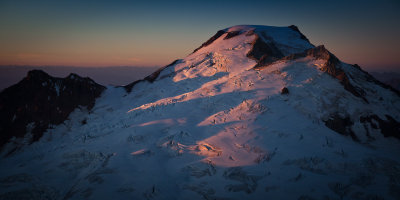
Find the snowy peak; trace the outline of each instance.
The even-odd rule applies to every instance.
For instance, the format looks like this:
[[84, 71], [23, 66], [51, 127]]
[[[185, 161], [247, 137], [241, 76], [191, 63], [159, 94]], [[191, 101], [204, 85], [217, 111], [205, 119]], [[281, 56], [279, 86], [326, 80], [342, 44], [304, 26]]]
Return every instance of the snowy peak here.
[[[210, 55], [221, 55], [229, 61], [229, 57], [239, 57], [243, 59], [249, 58], [257, 62], [256, 66], [274, 62], [286, 56], [303, 52], [314, 47], [304, 35], [299, 30], [296, 26], [282, 27], [251, 25], [240, 25], [224, 29], [219, 31], [212, 37], [193, 52], [188, 58], [188, 59], [201, 56], [205, 54]], [[235, 74], [239, 71], [249, 70], [245, 65], [240, 68], [232, 69], [226, 68], [226, 72], [232, 72]]]
[[[285, 89], [286, 93], [301, 86], [308, 88], [315, 93], [319, 90], [336, 94], [329, 101], [339, 98], [350, 99], [362, 107], [371, 104], [385, 102], [399, 97], [389, 91], [384, 90], [382, 94], [386, 99], [381, 100], [374, 94], [383, 89], [385, 85], [374, 79], [357, 65], [350, 65], [342, 62], [322, 45], [315, 48], [296, 26], [280, 27], [245, 25], [240, 25], [221, 30], [184, 59], [176, 61], [157, 71], [143, 80], [129, 85], [128, 93], [138, 82], [165, 82], [181, 90], [176, 89], [177, 96], [171, 95], [167, 98], [156, 101], [131, 109], [129, 112], [141, 109], [146, 109], [153, 106], [168, 105], [172, 102], [183, 102], [206, 96], [219, 95], [236, 91], [247, 91], [254, 87], [264, 88], [269, 86], [255, 83], [268, 77], [274, 77], [270, 74], [280, 74], [281, 78], [275, 78], [276, 84], [270, 86], [274, 90], [268, 95], [275, 96]], [[350, 128], [362, 118], [378, 118], [382, 121], [381, 126], [385, 127], [384, 123], [391, 124], [391, 127], [398, 127], [396, 120], [397, 112], [382, 112], [383, 108], [377, 109], [382, 114], [374, 116], [370, 111], [345, 111], [335, 105], [331, 105], [336, 109], [327, 109], [323, 115], [317, 117], [329, 128], [344, 135], [348, 135], [357, 141], [364, 136], [356, 135]], [[388, 133], [382, 135], [399, 137], [395, 132], [400, 128], [394, 128]], [[259, 76], [249, 75], [258, 70]], [[246, 79], [250, 82], [243, 85], [242, 79]], [[320, 105], [319, 109], [325, 109], [325, 105]], [[392, 104], [388, 102], [381, 105], [386, 106]], [[316, 96], [311, 92], [310, 96]], [[368, 123], [368, 119], [363, 121]]]
[[[297, 27], [293, 25], [288, 27], [259, 26], [257, 25], [238, 25], [240, 26], [235, 26], [218, 31], [216, 34], [194, 51], [194, 53], [212, 44], [218, 40], [226, 40], [225, 43], [236, 43], [233, 41], [228, 41], [231, 39], [241, 35], [244, 35], [248, 37], [253, 37], [252, 45], [257, 45], [256, 48], [267, 46], [265, 49], [258, 49], [261, 51], [266, 51], [258, 53], [260, 54], [269, 52], [271, 48], [274, 50], [276, 55], [282, 55], [286, 56], [294, 53], [298, 53], [310, 48], [314, 47], [305, 36], [301, 33]], [[262, 55], [249, 55], [257, 59], [261, 59]]]
[[158, 79], [169, 77], [174, 77], [174, 81], [179, 82], [177, 81], [199, 77], [209, 77], [210, 80], [219, 77], [215, 74], [223, 75], [225, 73], [233, 76], [256, 66], [274, 62], [286, 56], [301, 52], [314, 47], [302, 33], [298, 30], [297, 26], [281, 27], [250, 25], [240, 25], [224, 29], [219, 31], [187, 57], [182, 60], [177, 60], [170, 64], [158, 70], [144, 79], [137, 81], [125, 86], [126, 91], [130, 92], [135, 85], [142, 82], [153, 82]]

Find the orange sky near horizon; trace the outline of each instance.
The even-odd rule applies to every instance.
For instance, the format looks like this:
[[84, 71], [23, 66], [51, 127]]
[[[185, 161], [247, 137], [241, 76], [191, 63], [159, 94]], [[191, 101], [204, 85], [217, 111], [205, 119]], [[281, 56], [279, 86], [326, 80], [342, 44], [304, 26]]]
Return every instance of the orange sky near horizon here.
[[238, 1], [193, 1], [143, 2], [118, 0], [114, 1], [99, 0], [95, 1], [62, 0], [58, 1], [44, 0], [33, 1], [25, 0], [14, 1], [10, 0], [2, 0], [0, 6], [0, 65], [63, 66], [103, 67], [108, 66], [164, 66], [176, 59], [183, 58], [221, 29], [240, 24], [251, 24], [281, 26], [297, 25], [302, 33], [316, 46], [323, 44], [342, 61], [352, 64], [356, 63], [366, 70], [391, 70], [400, 71], [400, 29], [399, 18], [400, 2], [395, 0], [369, 1], [347, 1], [343, 0], [331, 1], [296, 1], [286, 0], [275, 2], [258, 0]]

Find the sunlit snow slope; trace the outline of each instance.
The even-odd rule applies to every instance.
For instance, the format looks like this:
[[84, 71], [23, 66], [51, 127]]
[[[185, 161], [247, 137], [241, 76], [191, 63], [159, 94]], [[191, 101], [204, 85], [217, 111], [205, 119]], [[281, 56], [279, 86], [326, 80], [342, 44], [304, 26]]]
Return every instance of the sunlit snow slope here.
[[83, 108], [75, 110], [64, 123], [48, 130], [39, 141], [22, 147], [11, 155], [5, 156], [12, 143], [5, 147], [0, 162], [0, 199], [219, 199], [400, 199], [400, 146], [399, 137], [400, 101], [399, 94], [374, 79], [358, 67], [341, 62], [322, 46], [316, 48], [295, 27], [235, 26], [221, 31], [190, 55], [127, 87], [107, 87], [90, 112]]

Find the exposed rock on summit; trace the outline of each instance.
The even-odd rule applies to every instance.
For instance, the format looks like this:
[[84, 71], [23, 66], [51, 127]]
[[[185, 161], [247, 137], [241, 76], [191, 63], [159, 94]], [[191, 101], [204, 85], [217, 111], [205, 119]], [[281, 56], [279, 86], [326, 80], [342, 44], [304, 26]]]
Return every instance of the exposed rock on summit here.
[[252, 45], [252, 49], [247, 53], [247, 57], [254, 59], [258, 61], [257, 66], [265, 65], [273, 62], [285, 56], [283, 54], [275, 45], [274, 42], [270, 40], [270, 42], [266, 42], [257, 35], [255, 40], [253, 41]]
[[309, 39], [302, 33], [300, 31], [298, 27], [294, 25], [291, 25], [288, 27], [295, 31], [299, 33], [301, 37], [301, 39], [305, 40], [310, 43]]
[[219, 30], [217, 33], [208, 40], [201, 45], [201, 46], [197, 48], [192, 52], [194, 53], [200, 49], [207, 46], [216, 40], [221, 36], [227, 32], [223, 30]]

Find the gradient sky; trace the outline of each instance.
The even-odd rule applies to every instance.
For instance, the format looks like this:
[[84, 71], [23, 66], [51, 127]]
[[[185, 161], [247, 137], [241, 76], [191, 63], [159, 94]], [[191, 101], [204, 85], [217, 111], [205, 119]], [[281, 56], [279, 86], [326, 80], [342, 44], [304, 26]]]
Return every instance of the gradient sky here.
[[300, 1], [253, 1], [249, 0], [243, 1], [228, 0], [210, 1], [205, 0], [197, 1], [138, 1], [70, 0], [66, 1], [58, 0], [0, 0], [0, 65], [52, 65], [75, 66], [144, 66], [165, 65], [176, 59], [185, 57], [220, 29], [239, 24], [250, 24], [284, 26], [296, 24], [314, 45], [323, 44], [343, 61], [350, 63], [356, 63], [368, 70], [393, 70], [400, 71], [400, 0], [386, 1], [370, 0], [348, 1], [337, 0], [331, 1], [304, 0]]

